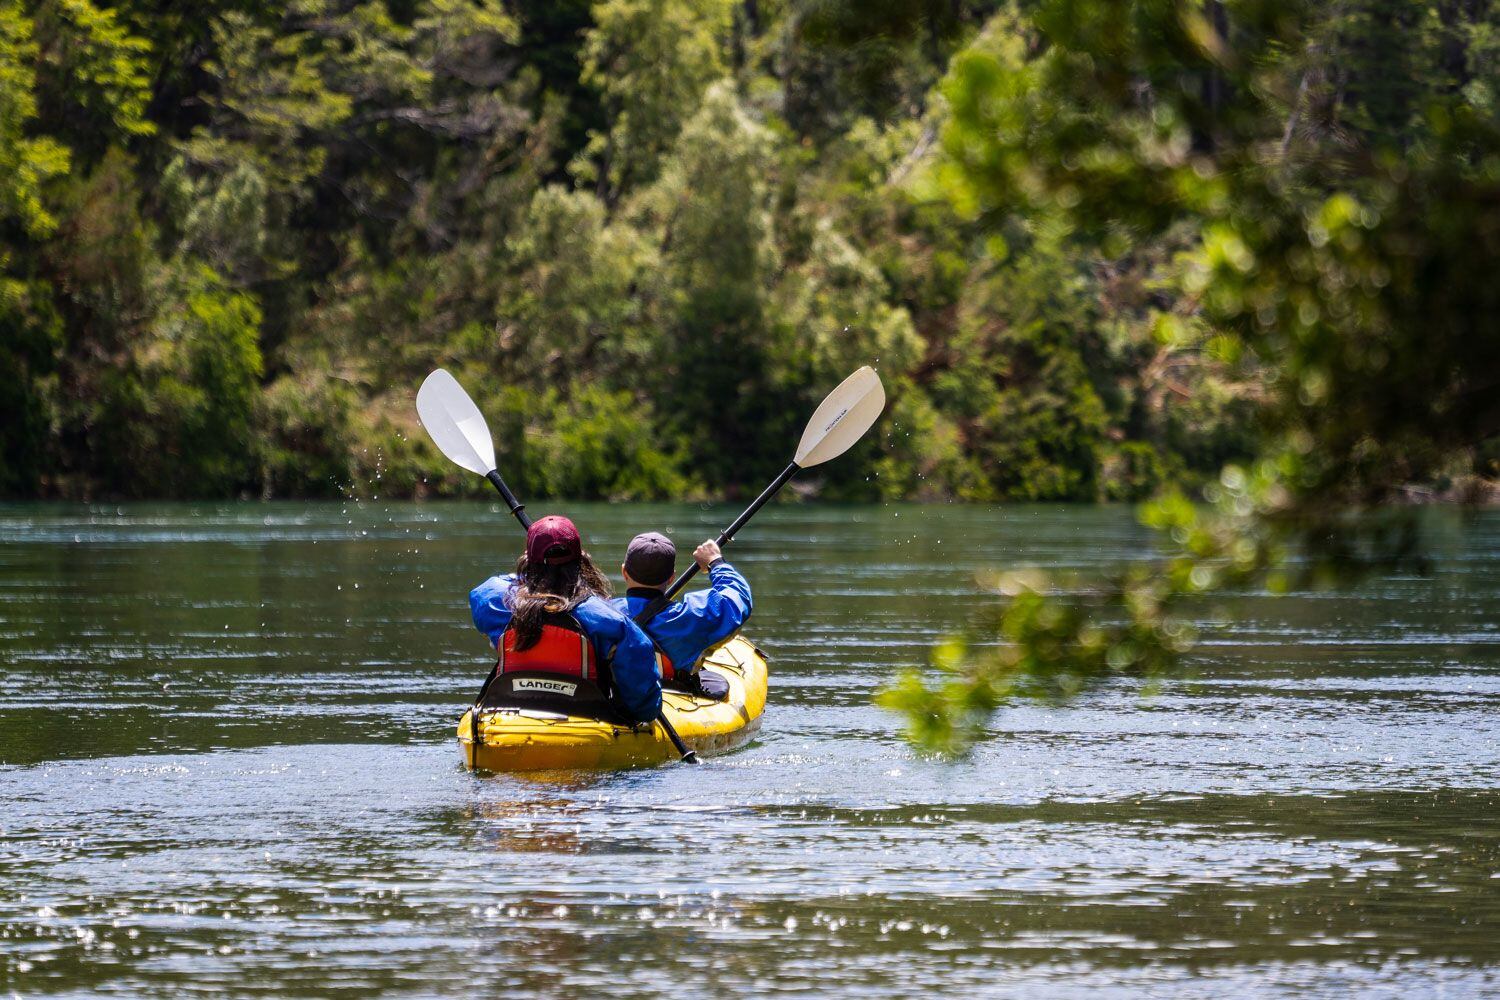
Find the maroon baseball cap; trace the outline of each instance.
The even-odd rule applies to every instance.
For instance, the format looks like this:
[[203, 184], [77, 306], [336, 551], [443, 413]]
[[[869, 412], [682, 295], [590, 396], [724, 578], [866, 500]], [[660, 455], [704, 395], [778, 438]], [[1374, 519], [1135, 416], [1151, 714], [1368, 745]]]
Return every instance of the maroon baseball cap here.
[[562, 565], [578, 560], [582, 552], [580, 536], [572, 521], [563, 516], [549, 515], [534, 522], [528, 530], [526, 551], [528, 562], [535, 564]]

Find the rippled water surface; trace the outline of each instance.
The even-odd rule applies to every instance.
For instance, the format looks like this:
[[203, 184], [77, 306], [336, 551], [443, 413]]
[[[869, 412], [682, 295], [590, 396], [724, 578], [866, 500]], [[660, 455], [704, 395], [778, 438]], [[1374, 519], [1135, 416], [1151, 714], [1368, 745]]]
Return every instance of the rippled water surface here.
[[[761, 514], [731, 553], [757, 591], [751, 634], [772, 656], [771, 704], [756, 742], [704, 766], [533, 778], [475, 777], [461, 771], [452, 726], [488, 666], [482, 639], [467, 626], [466, 589], [514, 558], [515, 526], [488, 505], [363, 505], [0, 507], [0, 990], [19, 994], [230, 995], [675, 993], [1057, 994], [1482, 994], [1500, 990], [1500, 515], [1433, 514], [1434, 573], [1378, 580], [1353, 593], [1241, 599], [1227, 624], [1208, 608], [1192, 675], [1150, 696], [1122, 684], [1060, 708], [1012, 707], [970, 761], [950, 766], [914, 758], [870, 696], [883, 680], [985, 604], [972, 582], [976, 570], [1025, 564], [1090, 568], [1143, 552], [1149, 541], [1123, 508], [787, 507]], [[681, 543], [709, 535], [734, 513], [721, 508], [578, 505], [573, 510], [592, 550], [613, 567], [634, 531], [669, 527]]]

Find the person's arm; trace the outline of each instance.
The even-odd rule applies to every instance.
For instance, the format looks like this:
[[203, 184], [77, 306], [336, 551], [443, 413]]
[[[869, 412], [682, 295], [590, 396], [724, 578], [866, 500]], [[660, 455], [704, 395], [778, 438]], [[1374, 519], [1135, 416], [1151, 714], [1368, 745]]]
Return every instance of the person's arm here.
[[596, 651], [614, 649], [610, 663], [617, 703], [633, 721], [648, 722], [659, 716], [661, 706], [661, 680], [657, 672], [654, 647], [647, 635], [630, 619], [612, 608], [602, 600], [592, 599], [578, 608], [592, 620], [588, 623], [590, 633], [604, 641], [595, 643]]
[[487, 635], [493, 647], [501, 635], [510, 623], [512, 614], [508, 604], [508, 594], [514, 585], [514, 574], [492, 577], [473, 589], [469, 595], [472, 619], [476, 628]]
[[708, 540], [695, 551], [694, 555], [699, 564], [708, 570], [710, 586], [707, 590], [691, 593], [684, 598], [685, 617], [701, 623], [703, 628], [702, 640], [705, 645], [712, 645], [723, 640], [739, 629], [752, 613], [753, 603], [749, 582], [734, 567], [724, 560], [716, 543]]

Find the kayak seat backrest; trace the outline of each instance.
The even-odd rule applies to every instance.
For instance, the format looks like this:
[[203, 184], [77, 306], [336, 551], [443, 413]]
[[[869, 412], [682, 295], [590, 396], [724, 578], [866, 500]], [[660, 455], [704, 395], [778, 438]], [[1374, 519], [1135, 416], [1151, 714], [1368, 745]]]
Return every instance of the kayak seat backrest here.
[[479, 709], [481, 714], [506, 709], [526, 709], [612, 721], [616, 715], [604, 691], [592, 680], [534, 671], [512, 671], [494, 676], [486, 688]]

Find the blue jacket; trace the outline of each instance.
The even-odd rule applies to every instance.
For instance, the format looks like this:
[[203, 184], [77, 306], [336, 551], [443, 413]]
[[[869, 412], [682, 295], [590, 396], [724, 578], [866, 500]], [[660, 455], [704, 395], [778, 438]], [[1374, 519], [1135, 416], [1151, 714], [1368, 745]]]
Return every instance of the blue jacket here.
[[[651, 721], [659, 715], [661, 703], [661, 685], [655, 662], [655, 649], [644, 632], [602, 598], [590, 597], [571, 611], [585, 631], [599, 660], [610, 663], [617, 702], [628, 715], [638, 721]], [[493, 647], [512, 619], [509, 599], [516, 582], [514, 574], [492, 577], [472, 590], [469, 596], [473, 620], [477, 629], [488, 636]]]
[[[732, 635], [750, 615], [753, 607], [750, 586], [744, 577], [728, 563], [720, 559], [709, 569], [710, 589], [690, 593], [663, 609], [646, 625], [646, 630], [672, 661], [674, 668], [686, 671], [692, 669], [705, 650]], [[610, 602], [623, 614], [631, 619], [662, 591], [655, 588], [632, 588], [624, 598], [615, 598]]]

